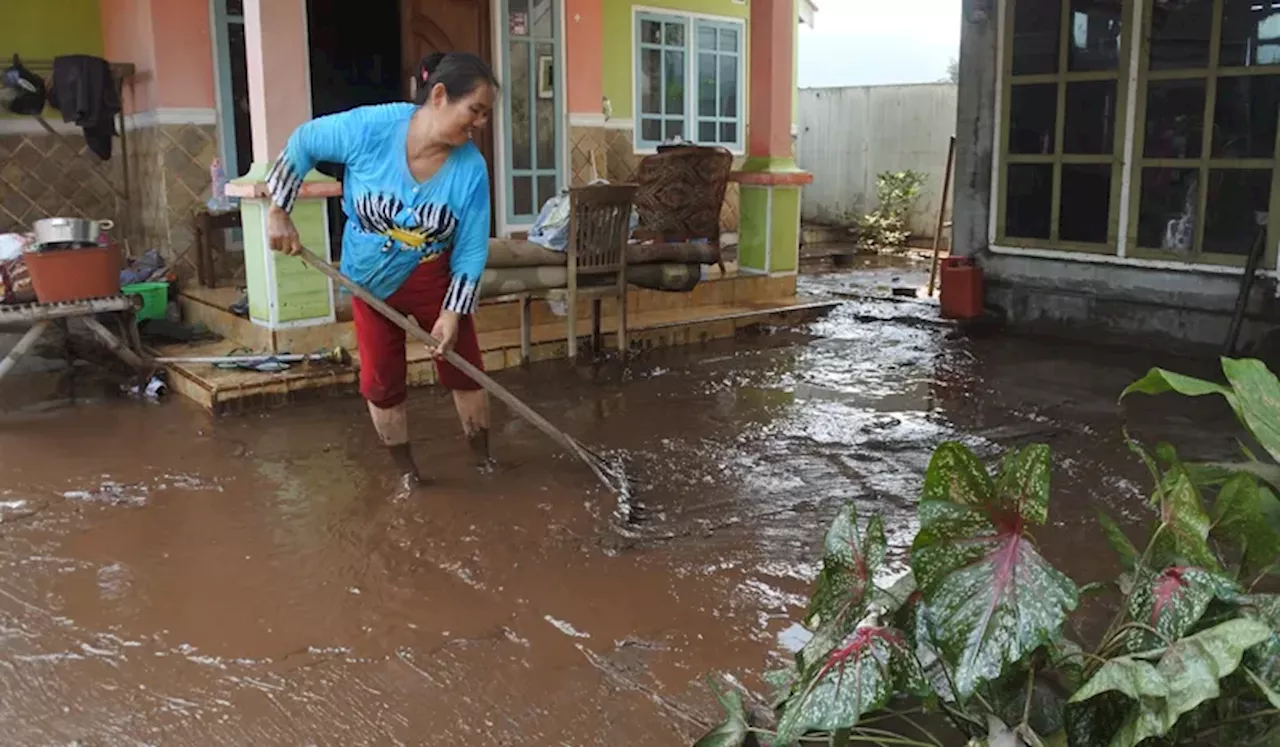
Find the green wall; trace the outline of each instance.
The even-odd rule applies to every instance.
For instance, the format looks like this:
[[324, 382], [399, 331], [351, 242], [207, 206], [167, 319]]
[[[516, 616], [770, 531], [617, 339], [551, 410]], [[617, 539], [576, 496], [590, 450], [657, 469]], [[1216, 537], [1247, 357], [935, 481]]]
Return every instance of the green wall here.
[[0, 54], [5, 67], [9, 64], [11, 55], [16, 53], [25, 58], [47, 60], [66, 54], [86, 54], [98, 56], [103, 55], [103, 39], [98, 0], [3, 0], [0, 16]]
[[[98, 0], [0, 0], [0, 71], [8, 67], [15, 52], [25, 60], [49, 61], [56, 56], [71, 54], [103, 55], [104, 46]], [[5, 111], [0, 111], [0, 118], [14, 116]], [[46, 76], [48, 70], [38, 70], [39, 75]]]
[[[638, 3], [627, 0], [603, 0], [603, 95], [609, 98], [612, 104], [613, 119], [631, 119], [634, 114], [633, 86], [634, 50], [632, 21], [634, 7], [657, 10], [664, 9], [731, 18], [750, 19], [750, 6], [729, 0], [644, 0]], [[746, 97], [743, 103], [745, 112], [749, 102], [750, 80], [750, 38], [745, 40], [747, 56]]]

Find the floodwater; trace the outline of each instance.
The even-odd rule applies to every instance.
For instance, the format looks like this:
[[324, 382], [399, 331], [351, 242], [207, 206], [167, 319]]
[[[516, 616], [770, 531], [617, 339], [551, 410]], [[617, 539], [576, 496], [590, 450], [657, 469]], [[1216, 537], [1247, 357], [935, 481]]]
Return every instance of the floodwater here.
[[[915, 529], [913, 506], [932, 448], [943, 439], [961, 439], [986, 457], [1033, 440], [1052, 444], [1056, 459], [1051, 525], [1038, 532], [1045, 554], [1084, 584], [1116, 570], [1092, 522], [1095, 504], [1129, 520], [1142, 520], [1143, 470], [1121, 446], [1118, 392], [1154, 362], [1212, 375], [1212, 365], [1003, 335], [965, 338], [938, 320], [932, 306], [898, 300], [850, 301], [807, 327], [646, 355], [629, 367], [546, 364], [498, 378], [583, 443], [627, 454], [646, 507], [632, 537], [611, 530], [612, 500], [580, 465], [560, 455], [539, 433], [499, 409], [493, 443], [503, 468], [490, 477], [472, 473], [446, 397], [430, 390], [413, 397], [415, 451], [440, 484], [409, 499], [397, 500], [390, 467], [356, 398], [321, 400], [267, 413], [215, 419], [177, 400], [158, 405], [107, 399], [55, 410], [14, 412], [0, 420], [0, 731], [5, 745], [390, 744], [527, 745], [681, 745], [718, 717], [703, 676], [728, 674], [758, 692], [758, 677], [794, 647], [808, 584], [816, 573], [822, 531], [844, 501], [885, 515], [896, 569]], [[1130, 427], [1204, 455], [1233, 449], [1230, 416], [1206, 401], [1191, 408], [1172, 398], [1127, 405]], [[809, 293], [838, 294], [920, 282], [919, 272], [883, 269], [803, 280]]]

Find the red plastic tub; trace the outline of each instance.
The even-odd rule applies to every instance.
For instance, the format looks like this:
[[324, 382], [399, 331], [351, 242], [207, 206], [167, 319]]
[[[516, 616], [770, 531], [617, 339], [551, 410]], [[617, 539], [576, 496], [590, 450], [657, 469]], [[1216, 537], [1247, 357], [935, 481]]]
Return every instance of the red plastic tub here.
[[944, 318], [961, 320], [974, 319], [982, 315], [984, 307], [984, 287], [982, 269], [969, 257], [949, 257], [943, 260], [941, 271], [940, 311]]
[[38, 302], [49, 303], [89, 299], [119, 295], [120, 289], [121, 252], [119, 245], [112, 245], [70, 249], [60, 249], [28, 253], [24, 256]]

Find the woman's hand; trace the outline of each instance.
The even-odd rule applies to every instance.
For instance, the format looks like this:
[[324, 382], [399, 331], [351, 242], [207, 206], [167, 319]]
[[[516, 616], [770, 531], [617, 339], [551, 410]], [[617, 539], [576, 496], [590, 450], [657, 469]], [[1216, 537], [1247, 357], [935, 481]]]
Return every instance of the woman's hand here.
[[444, 356], [445, 352], [453, 349], [457, 340], [460, 315], [456, 312], [443, 309], [431, 331], [431, 335], [440, 343], [438, 347], [428, 348], [433, 358], [440, 358]]
[[297, 230], [290, 216], [287, 212], [275, 205], [271, 205], [268, 210], [267, 217], [267, 232], [270, 248], [275, 251], [288, 255], [298, 255], [304, 250], [300, 241]]

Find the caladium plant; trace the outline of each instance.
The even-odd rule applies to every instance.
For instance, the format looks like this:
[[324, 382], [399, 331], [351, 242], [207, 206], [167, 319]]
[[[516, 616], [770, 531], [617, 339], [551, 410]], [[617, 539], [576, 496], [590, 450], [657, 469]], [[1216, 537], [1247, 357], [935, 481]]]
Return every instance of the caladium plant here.
[[[813, 635], [789, 668], [768, 676], [778, 687], [776, 730], [748, 727], [738, 697], [717, 693], [730, 717], [697, 744], [732, 747], [752, 740], [772, 747], [808, 743], [938, 747], [967, 740], [973, 747], [1133, 747], [1139, 744], [1280, 744], [1280, 596], [1250, 592], [1280, 564], [1280, 465], [1280, 383], [1260, 362], [1226, 360], [1227, 386], [1155, 369], [1124, 392], [1222, 395], [1266, 456], [1235, 463], [1184, 464], [1171, 445], [1161, 444], [1153, 456], [1135, 442], [1129, 443], [1151, 470], [1154, 520], [1145, 542], [1136, 544], [1119, 524], [1100, 512], [1101, 527], [1124, 572], [1114, 583], [1088, 585], [1118, 595], [1115, 619], [1090, 654], [1063, 635], [1064, 625], [1081, 600], [1081, 590], [1041, 554], [1031, 533], [1049, 519], [1051, 461], [1048, 446], [1034, 445], [1006, 454], [993, 472], [959, 442], [937, 447], [925, 477], [918, 509], [920, 528], [910, 548], [910, 571], [890, 586], [882, 585], [887, 545], [879, 516], [862, 522], [852, 508], [841, 511], [825, 535], [823, 565], [804, 621]], [[940, 735], [918, 719], [932, 712], [955, 732]]]
[[945, 443], [936, 450], [927, 473], [919, 509], [921, 528], [912, 547], [912, 567], [938, 636], [941, 652], [952, 667], [958, 697], [965, 700], [984, 682], [998, 678], [1007, 666], [1019, 661], [1059, 635], [1068, 615], [1079, 603], [1076, 585], [1041, 556], [1029, 532], [1032, 527], [1044, 524], [1048, 517], [1050, 460], [1048, 447], [1032, 446], [1006, 457], [994, 482], [974, 453], [958, 443]]

